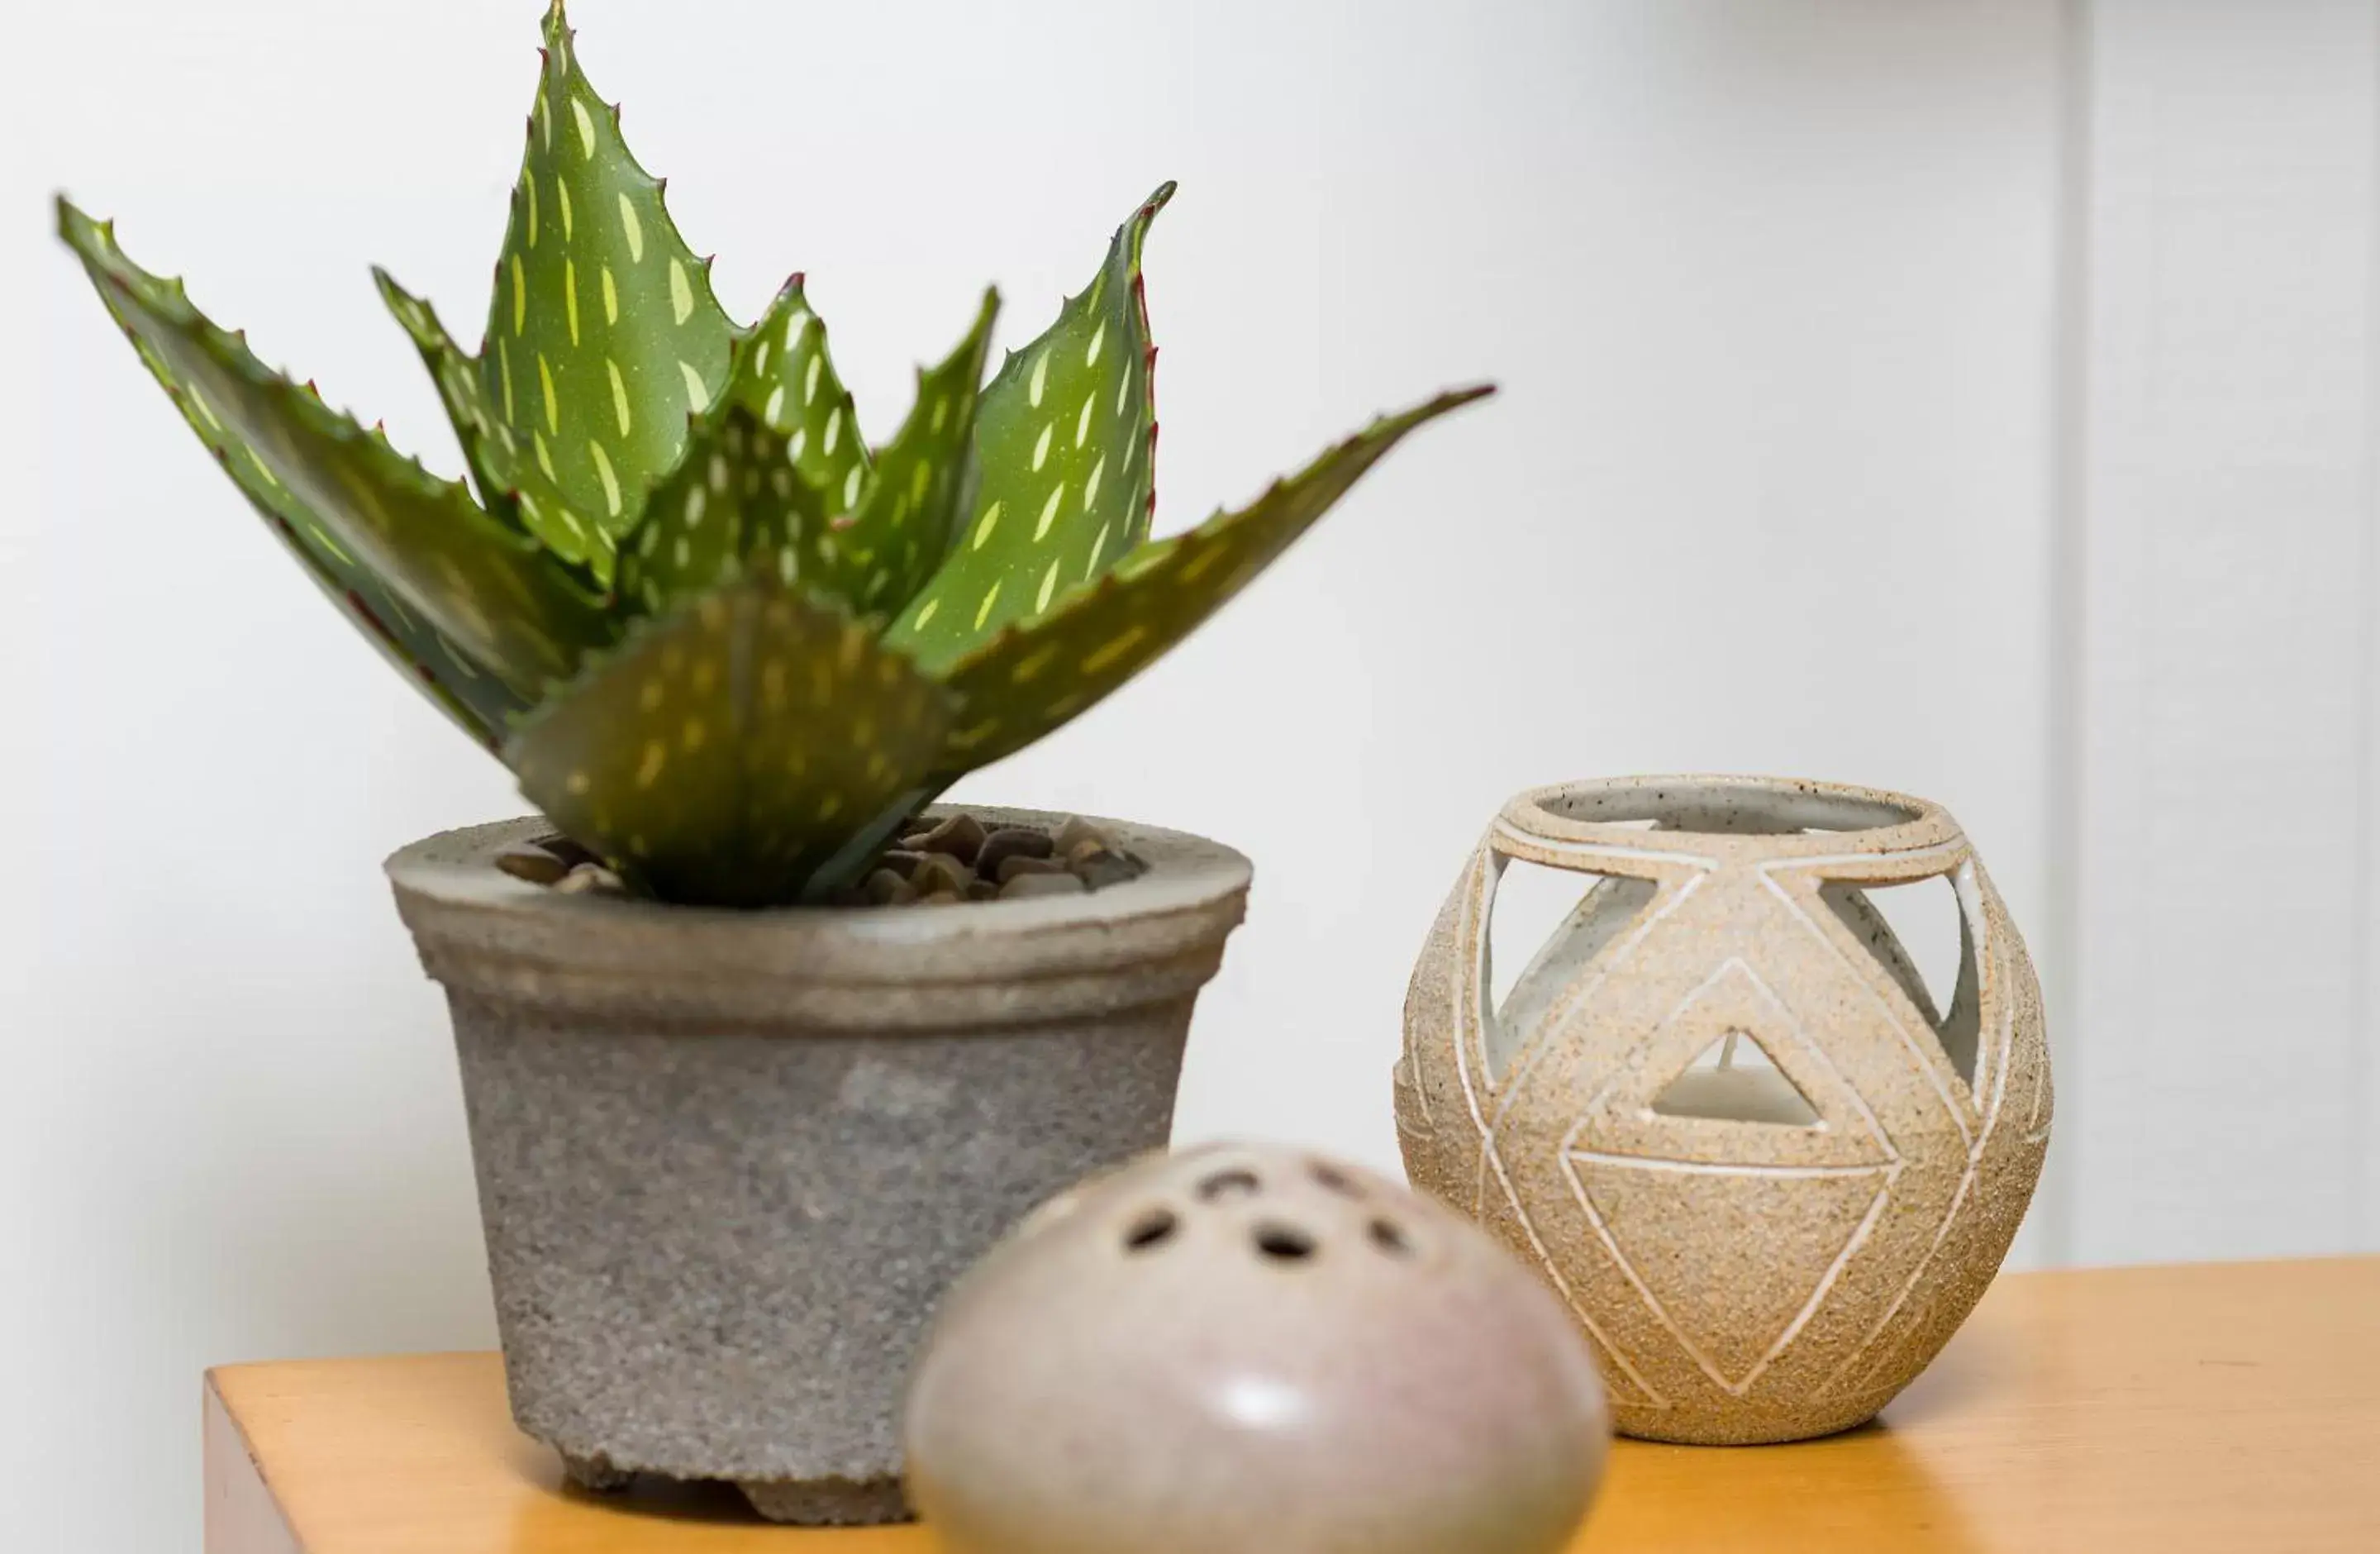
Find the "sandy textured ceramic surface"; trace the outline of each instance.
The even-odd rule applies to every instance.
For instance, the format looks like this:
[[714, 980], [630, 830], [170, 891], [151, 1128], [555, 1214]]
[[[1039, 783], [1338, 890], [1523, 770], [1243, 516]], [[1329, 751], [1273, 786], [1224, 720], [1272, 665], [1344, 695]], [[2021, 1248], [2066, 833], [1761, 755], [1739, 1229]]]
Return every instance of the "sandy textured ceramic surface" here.
[[[737, 1481], [765, 1515], [801, 1522], [880, 1521], [904, 1515], [898, 1430], [901, 1392], [925, 1325], [950, 1283], [1031, 1208], [1078, 1177], [1165, 1141], [1192, 1005], [1243, 912], [1249, 867], [1231, 850], [1175, 833], [1117, 824], [1112, 832], [1151, 866], [1142, 877], [1087, 894], [934, 907], [728, 913], [560, 892], [501, 872], [496, 856], [548, 829], [526, 820], [453, 833], [405, 849], [389, 868], [427, 968], [449, 991], [513, 1409], [523, 1430], [562, 1451], [581, 1483], [617, 1486], [631, 1471]], [[969, 807], [980, 817], [1049, 826], [1059, 818]]]
[[1593, 1362], [1556, 1300], [1475, 1225], [1373, 1173], [1277, 1147], [1216, 1146], [1148, 1159], [1085, 1184], [1041, 1209], [964, 1281], [935, 1327], [911, 1390], [907, 1415], [912, 1493], [950, 1554], [1547, 1554], [1563, 1548], [1593, 1496], [1610, 1430]]
[[[1585, 783], [1529, 792], [1507, 804], [1443, 906], [1413, 977], [1395, 1091], [1402, 1146], [1414, 1182], [1491, 1228], [1561, 1293], [1601, 1359], [1621, 1432], [1700, 1444], [1778, 1441], [1838, 1431], [1868, 1419], [1935, 1356], [1993, 1278], [2029, 1202], [2046, 1151], [2052, 1101], [2038, 982], [2021, 939], [1963, 833], [1938, 806], [1870, 790], [1783, 780], [1680, 777]], [[1580, 873], [1584, 898], [1496, 1007], [1488, 932], [1500, 880], [1515, 859]], [[1886, 889], [1942, 880], [1955, 892], [1962, 958], [1955, 989], [1939, 1010], [1877, 903]]]

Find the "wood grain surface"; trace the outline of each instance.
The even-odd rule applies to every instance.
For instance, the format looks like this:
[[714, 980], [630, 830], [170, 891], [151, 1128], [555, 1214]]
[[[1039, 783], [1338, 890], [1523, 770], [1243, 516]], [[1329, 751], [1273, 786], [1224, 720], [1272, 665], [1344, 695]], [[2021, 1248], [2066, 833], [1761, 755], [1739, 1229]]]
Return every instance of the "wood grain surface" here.
[[[1876, 1426], [1803, 1446], [1705, 1450], [1623, 1442], [1576, 1554], [2105, 1554], [2124, 1550], [2368, 1554], [2380, 1549], [2380, 1258], [2022, 1274], [2002, 1279], [1948, 1351]], [[458, 1354], [224, 1367], [209, 1375], [208, 1554], [929, 1554], [940, 1546], [924, 1527], [810, 1534], [757, 1524], [728, 1490], [596, 1500], [560, 1489], [558, 1462], [511, 1427], [496, 1357]]]

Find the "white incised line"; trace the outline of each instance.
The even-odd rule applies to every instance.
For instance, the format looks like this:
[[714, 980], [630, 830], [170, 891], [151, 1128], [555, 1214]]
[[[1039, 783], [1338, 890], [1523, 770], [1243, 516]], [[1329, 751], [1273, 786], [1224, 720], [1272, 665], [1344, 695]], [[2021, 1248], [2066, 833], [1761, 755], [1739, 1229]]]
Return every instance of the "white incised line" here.
[[[1685, 995], [1653, 1026], [1656, 1032], [1666, 1029], [1732, 972], [1741, 970], [1775, 1014], [1782, 1029], [1832, 1084], [1822, 1088], [1849, 1102], [1865, 1126], [1869, 1137], [1885, 1155], [1884, 1164], [1898, 1168], [1902, 1159], [1889, 1135], [1856, 1087], [1848, 1083], [1821, 1049], [1809, 1037], [1799, 1017], [1742, 956], [1731, 956]], [[1564, 1154], [1578, 1152], [1576, 1140], [1591, 1120], [1607, 1106], [1614, 1090], [1632, 1075], [1624, 1072], [1612, 1076], [1586, 1103], [1558, 1147]]]
[[[1943, 1103], [1968, 1150], [1968, 1162], [1936, 1234], [1888, 1309], [1838, 1369], [1812, 1393], [1814, 1399], [1833, 1391], [1864, 1356], [1905, 1304], [1960, 1215], [1975, 1181], [1983, 1148], [1997, 1120], [2004, 1092], [2008, 1051], [2013, 1022], [2014, 1001], [2010, 992], [2005, 943], [1994, 947], [1992, 975], [2001, 995], [1998, 1043], [2003, 1060], [1993, 1065], [1996, 1080], [1989, 1107], [1980, 1118], [1980, 1131], [1969, 1127], [1966, 1112], [1976, 1106], [1972, 1094], [1963, 1109], [1945, 1087], [1928, 1054], [1916, 1043], [1897, 1011], [1863, 977], [1858, 980], [1886, 1016]], [[1815, 858], [1782, 859], [1758, 866], [1763, 882], [1847, 967], [1852, 964], [1842, 950], [1773, 877], [1772, 868], [1873, 864], [1884, 858], [1896, 862], [1922, 860], [1937, 853], [1963, 853], [1971, 859], [1973, 851], [1962, 839], [1896, 855], [1846, 855]]]
[[[1656, 925], [1682, 905], [1718, 866], [1715, 860], [1695, 855], [1607, 844], [1546, 840], [1518, 829], [1500, 816], [1491, 828], [1491, 841], [1481, 848], [1480, 866], [1494, 853], [1494, 839], [1577, 860], [1682, 865], [1701, 871], [1643, 914], [1628, 933], [1581, 968], [1580, 977], [1550, 1001], [1537, 1028], [1538, 1037], [1559, 1026], [1570, 1007], [1599, 987], [1608, 975], [1629, 957]], [[1484, 1063], [1484, 1032], [1490, 1017], [1488, 978], [1482, 965], [1488, 946], [1486, 923], [1501, 875], [1500, 868], [1484, 873], [1481, 936], [1470, 945], [1465, 971], [1472, 987], [1475, 1026], [1483, 1033], [1481, 1055]], [[1502, 1086], [1489, 1086], [1498, 1095], [1492, 1122], [1481, 1123], [1483, 1144], [1477, 1191], [1483, 1195], [1486, 1165], [1494, 1147], [1494, 1127], [1500, 1124], [1546, 1045], [1540, 1038], [1529, 1043]], [[1461, 1022], [1462, 1008], [1458, 1001], [1457, 1030], [1471, 1029]], [[1609, 869], [1580, 870], [1613, 878]], [[1668, 893], [1670, 886], [1656, 879], [1657, 887]], [[1474, 1097], [1474, 1119], [1481, 1115]]]
[[1565, 1154], [1565, 1162], [1593, 1159], [1630, 1167], [1682, 1168], [1714, 1175], [1800, 1179], [1874, 1175], [1883, 1179], [1862, 1219], [1794, 1317], [1741, 1379], [1732, 1381], [1690, 1340], [1634, 1270], [1586, 1192], [1578, 1171], [1567, 1168], [1563, 1173], [1597, 1238], [1657, 1320], [1712, 1383], [1730, 1395], [1742, 1397], [1799, 1334], [1825, 1303], [1848, 1263], [1866, 1241], [1888, 1202], [1900, 1165], [1840, 1168], [1730, 1167], [1664, 1161], [1577, 1151]]
[[[1853, 980], [1885, 1017], [1945, 1106], [1964, 1144], [1973, 1145], [1974, 1134], [1966, 1115], [1974, 1108], [1972, 1096], [1963, 1108], [1946, 1087], [1928, 1052], [1917, 1042], [1891, 1002], [1877, 991], [1871, 977], [1862, 974], [1840, 944], [1810, 916], [1775, 877], [1776, 869], [1814, 870], [1830, 866], [1923, 860], [1937, 853], [1962, 854], [1971, 851], [1962, 839], [1905, 853], [1888, 855], [1850, 855], [1773, 860], [1755, 865], [1762, 882], [1846, 968], [1853, 971]], [[1912, 879], [1910, 884], [1938, 876], [1925, 875]], [[1932, 1044], [1936, 1051], [1941, 1050], [1938, 1034]]]
[[1786, 1181], [1835, 1179], [1868, 1175], [1897, 1176], [1901, 1167], [1898, 1160], [1852, 1165], [1793, 1165], [1710, 1162], [1573, 1148], [1566, 1152], [1566, 1158], [1574, 1160], [1678, 1174], [1742, 1177]]
[[[1644, 914], [1629, 933], [1582, 967], [1578, 977], [1550, 1002], [1531, 1041], [1502, 1085], [1489, 1083], [1492, 1116], [1483, 1116], [1466, 1061], [1458, 1066], [1481, 1142], [1475, 1172], [1475, 1218], [1483, 1208], [1488, 1171], [1492, 1165], [1517, 1219], [1527, 1220], [1501, 1161], [1496, 1135], [1548, 1045], [1547, 1034], [1558, 1028], [1577, 1002], [1592, 995], [1612, 970], [1622, 965], [1659, 922], [1683, 905], [1715, 868], [1714, 861], [1692, 856], [1597, 844], [1543, 843], [1499, 819], [1493, 830], [1509, 839], [1538, 845], [1563, 856], [1618, 861], [1685, 863], [1703, 870], [1676, 890], [1657, 880], [1657, 887], [1670, 894]], [[1463, 977], [1457, 977], [1456, 1030], [1459, 1059], [1469, 1054], [1469, 1034], [1479, 1033], [1479, 1061], [1485, 1069], [1487, 1028], [1491, 1019], [1489, 981], [1485, 965], [1493, 905], [1503, 870], [1488, 867], [1497, 856], [1490, 838], [1475, 861], [1481, 874], [1476, 889], [1478, 930], [1464, 945]], [[1471, 996], [1464, 998], [1461, 984], [1467, 977]]]
[[[1932, 1241], [1887, 1310], [1837, 1370], [1813, 1391], [1812, 1398], [1823, 1397], [1840, 1385], [1893, 1320], [1930, 1265], [1964, 1207], [1979, 1171], [1981, 1158], [2002, 1111], [2009, 1062], [2005, 1059], [2012, 1044], [2015, 999], [2003, 996], [1997, 1040], [2004, 1058], [1997, 1066], [1998, 1079], [1983, 1114], [1981, 1129], [1971, 1144], [1966, 1169]], [[2010, 973], [2008, 949], [2004, 939], [1993, 946], [1994, 975], [2005, 992]]]
[[[1472, 1070], [1474, 1027], [1465, 1020], [1464, 995], [1468, 980], [1460, 971], [1464, 963], [1475, 967], [1485, 943], [1486, 910], [1492, 901], [1494, 875], [1490, 867], [1492, 850], [1485, 841], [1475, 852], [1463, 884], [1463, 901], [1455, 922], [1455, 965], [1449, 966], [1451, 1031], [1459, 1082], [1477, 1136], [1482, 1140], [1482, 1166], [1475, 1174], [1473, 1219], [1479, 1220], [1484, 1205], [1484, 1165], [1488, 1130]], [[1484, 1062], [1484, 1041], [1479, 1055]]]
[[1668, 1402], [1642, 1378], [1626, 1354], [1612, 1342], [1578, 1299], [1519, 1201], [1495, 1147], [1492, 1131], [1483, 1118], [1468, 1060], [1468, 1034], [1463, 1021], [1464, 982], [1475, 982], [1486, 926], [1480, 908], [1492, 898], [1491, 846], [1484, 843], [1473, 856], [1473, 873], [1457, 922], [1457, 946], [1466, 953], [1470, 975], [1453, 974], [1452, 1033], [1459, 1079], [1481, 1144], [1483, 1168], [1475, 1191], [1473, 1218], [1479, 1220], [1484, 1205], [1485, 1166], [1491, 1164], [1540, 1265], [1582, 1326], [1653, 1408], [1668, 1408]]
[[[1502, 1179], [1501, 1160], [1496, 1159], [1495, 1133], [1542, 1050], [1543, 1042], [1534, 1042], [1501, 1087], [1489, 1082], [1492, 1119], [1482, 1109], [1471, 1067], [1475, 1036], [1480, 1067], [1486, 1067], [1486, 1032], [1493, 1014], [1484, 961], [1488, 950], [1489, 921], [1502, 872], [1494, 844], [1498, 838], [1581, 861], [1673, 863], [1691, 865], [1706, 871], [1654, 907], [1626, 937], [1580, 970], [1597, 983], [1631, 953], [1655, 924], [1682, 904], [1716, 865], [1699, 856], [1609, 844], [1548, 842], [1515, 828], [1500, 817], [1473, 858], [1475, 879], [1466, 895], [1463, 933], [1458, 937], [1459, 965], [1453, 977], [1453, 1023], [1459, 1074], [1481, 1143], [1475, 1172], [1475, 1218], [1484, 1205], [1487, 1173], [1492, 1162]], [[1581, 994], [1575, 982], [1550, 1004], [1538, 1027], [1540, 1034], [1556, 1026], [1555, 1010]], [[1514, 1213], [1526, 1217], [1513, 1196]]]
[[[1624, 965], [1660, 922], [1683, 906], [1711, 876], [1706, 871], [1674, 888], [1663, 883], [1653, 905], [1643, 911], [1630, 931], [1593, 958], [1548, 1006], [1536, 1029], [1503, 1084], [1498, 1087], [1493, 1123], [1499, 1127], [1517, 1100], [1524, 1082], [1551, 1043], [1550, 1036], [1566, 1023], [1580, 1004], [1592, 998], [1611, 974]], [[1488, 978], [1475, 962], [1473, 973], [1484, 1013], [1488, 993]]]
[[[1808, 1168], [1688, 1162], [1603, 1154], [1577, 1148], [1578, 1136], [1622, 1081], [1616, 1075], [1587, 1103], [1556, 1150], [1567, 1185], [1607, 1252], [1660, 1325], [1713, 1383], [1731, 1395], [1742, 1396], [1803, 1329], [1827, 1298], [1853, 1255], [1864, 1244], [1888, 1199], [1904, 1162], [1890, 1138], [1855, 1088], [1845, 1082], [1809, 1037], [1795, 1014], [1742, 957], [1730, 957], [1684, 997], [1656, 1026], [1657, 1031], [1670, 1026], [1730, 973], [1740, 970], [1772, 1009], [1796, 1045], [1826, 1070], [1837, 1096], [1848, 1097], [1887, 1159], [1880, 1164], [1844, 1168]], [[1686, 1335], [1635, 1271], [1586, 1193], [1581, 1177], [1571, 1162], [1583, 1159], [1599, 1159], [1656, 1169], [1681, 1170], [1713, 1175], [1819, 1178], [1876, 1172], [1884, 1178], [1877, 1194], [1844, 1247], [1832, 1261], [1792, 1321], [1740, 1382], [1730, 1382]]]
[[1620, 844], [1547, 839], [1524, 831], [1500, 817], [1492, 824], [1492, 832], [1522, 847], [1577, 858], [1598, 857], [1682, 865], [1707, 871], [1719, 868], [1718, 861], [1702, 855], [1627, 846]]

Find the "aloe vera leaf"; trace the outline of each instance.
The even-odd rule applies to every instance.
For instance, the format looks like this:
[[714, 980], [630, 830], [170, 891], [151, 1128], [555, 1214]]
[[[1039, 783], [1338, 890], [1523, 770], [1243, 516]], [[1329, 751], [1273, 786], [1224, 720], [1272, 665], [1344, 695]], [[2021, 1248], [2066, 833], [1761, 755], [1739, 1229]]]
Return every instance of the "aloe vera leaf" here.
[[[601, 600], [534, 541], [480, 511], [459, 484], [437, 479], [303, 388], [261, 365], [237, 336], [215, 326], [190, 305], [180, 282], [160, 279], [129, 261], [106, 228], [61, 200], [60, 233], [152, 371], [192, 413], [228, 468], [241, 466], [271, 494], [270, 508], [315, 569], [338, 578], [369, 611], [375, 596], [389, 603], [380, 633], [400, 632], [417, 663], [434, 671], [470, 668], [496, 681], [504, 694], [485, 697], [490, 709], [536, 700], [548, 682], [571, 674], [583, 652], [616, 635]], [[467, 695], [468, 674], [443, 682], [457, 697]], [[442, 655], [418, 650], [431, 640], [443, 640]]]
[[[100, 298], [200, 442], [309, 578], [390, 664], [472, 738], [492, 749], [500, 744], [510, 718], [529, 706], [478, 662], [412, 613], [371, 572], [356, 562], [252, 451], [214, 419], [214, 408], [185, 392], [160, 354], [131, 326], [108, 287], [101, 286]], [[71, 243], [114, 246], [109, 230], [63, 202], [59, 220]]]
[[789, 459], [821, 495], [831, 515], [845, 515], [856, 509], [872, 467], [871, 455], [858, 427], [854, 399], [832, 366], [826, 325], [807, 298], [804, 276], [790, 277], [759, 322], [735, 345], [722, 401], [747, 407], [786, 441]]
[[766, 572], [748, 575], [672, 615], [640, 621], [616, 649], [591, 660], [584, 674], [528, 717], [504, 750], [528, 797], [569, 835], [606, 856], [638, 888], [670, 902], [747, 907], [783, 904], [838, 882], [818, 878], [850, 836], [921, 783], [942, 746], [952, 710], [947, 694], [833, 604], [797, 593]]
[[1012, 624], [1044, 614], [1062, 592], [1099, 577], [1148, 535], [1154, 501], [1154, 359], [1142, 286], [1141, 252], [1148, 227], [1174, 192], [1171, 182], [1159, 188], [1115, 234], [1104, 264], [1085, 292], [1064, 304], [1056, 322], [1033, 343], [1009, 356], [981, 399], [976, 438], [978, 480], [965, 528], [943, 565], [897, 618], [887, 637], [932, 670], [954, 662]]
[[619, 561], [618, 598], [621, 608], [634, 613], [662, 614], [720, 587], [750, 566], [772, 570], [787, 585], [800, 580], [809, 545], [826, 531], [821, 498], [788, 459], [786, 440], [741, 406], [735, 406], [699, 428], [679, 465], [657, 485], [644, 504], [637, 528], [624, 537]]
[[599, 581], [609, 582], [613, 561], [603, 530], [575, 508], [558, 485], [538, 467], [510, 423], [501, 417], [477, 363], [455, 345], [431, 305], [404, 289], [384, 271], [375, 267], [373, 274], [386, 306], [410, 337], [431, 376], [461, 443], [482, 504], [530, 533], [565, 560], [586, 565]]
[[1478, 387], [1447, 393], [1405, 412], [1376, 421], [1237, 512], [1220, 513], [1189, 533], [1143, 543], [1101, 578], [1073, 588], [1030, 625], [1014, 626], [952, 665], [942, 677], [961, 699], [962, 710], [941, 771], [954, 774], [998, 759], [1038, 739], [1093, 705], [1180, 641], [1281, 553], [1406, 433], [1493, 391]]
[[663, 185], [641, 169], [620, 135], [617, 110], [600, 100], [577, 64], [574, 37], [557, 0], [544, 22], [544, 66], [530, 117], [479, 365], [489, 404], [571, 510], [613, 538], [634, 523], [633, 499], [678, 461], [690, 416], [707, 409], [724, 383], [734, 326], [712, 295], [708, 262], [693, 256], [664, 208]]
[[823, 560], [835, 591], [869, 616], [888, 615], [900, 609], [936, 571], [944, 558], [966, 488], [977, 410], [999, 297], [988, 289], [970, 333], [941, 363], [919, 370], [914, 406], [899, 431], [876, 455], [874, 469], [857, 508], [834, 525]]
[[409, 610], [370, 570], [358, 564], [253, 453], [188, 395], [103, 291], [103, 304], [133, 343], [145, 367], [165, 389], [193, 432], [307, 577], [386, 662], [470, 737], [493, 751], [500, 746], [510, 720], [531, 705]]

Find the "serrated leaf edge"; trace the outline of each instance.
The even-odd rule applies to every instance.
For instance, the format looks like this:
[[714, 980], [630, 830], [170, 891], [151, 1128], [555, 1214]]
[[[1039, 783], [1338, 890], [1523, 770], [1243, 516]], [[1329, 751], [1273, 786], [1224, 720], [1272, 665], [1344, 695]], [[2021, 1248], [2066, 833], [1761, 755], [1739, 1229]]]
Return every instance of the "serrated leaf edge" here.
[[[225, 330], [190, 301], [184, 277], [156, 275], [130, 258], [116, 236], [115, 220], [97, 221], [61, 194], [55, 201], [59, 236], [97, 284], [131, 297], [138, 285], [153, 295], [138, 298], [138, 306], [159, 312], [169, 324], [192, 334], [201, 350], [222, 370], [249, 382], [316, 433], [340, 447], [360, 449], [363, 462], [375, 478], [446, 507], [461, 523], [485, 525], [482, 540], [549, 570], [551, 583], [592, 614], [601, 613], [609, 600], [587, 570], [567, 564], [528, 535], [480, 506], [463, 483], [431, 474], [417, 457], [396, 450], [380, 422], [366, 430], [352, 414], [331, 408], [311, 379], [303, 383], [264, 363], [249, 349], [244, 330]], [[407, 590], [383, 576], [379, 585], [401, 602]], [[161, 379], [176, 402], [188, 391]], [[453, 646], [459, 662], [472, 658], [456, 644]], [[492, 664], [480, 662], [481, 671], [504, 678]]]
[[[1483, 383], [1444, 392], [1402, 411], [1376, 415], [1366, 425], [1327, 447], [1294, 473], [1274, 478], [1255, 498], [1236, 508], [1217, 508], [1205, 522], [1183, 533], [1143, 542], [1098, 577], [1076, 584], [1028, 620], [1013, 622], [976, 648], [932, 673], [946, 685], [999, 658], [1090, 600], [1114, 596], [1148, 569], [1177, 555], [1218, 544], [1225, 533], [1273, 503], [1284, 491], [1322, 472], [1344, 456], [1385, 437], [1391, 443], [1429, 421], [1496, 393], [1495, 385]], [[972, 753], [993, 742], [998, 727], [968, 722], [965, 707], [949, 742], [953, 759], [937, 772], [949, 781], [984, 763]], [[1001, 759], [1049, 735], [1101, 698], [1092, 696], [1073, 703], [1062, 697], [1062, 713], [1038, 734], [990, 759]], [[1219, 592], [1218, 609], [1270, 563], [1269, 559], [1250, 568], [1250, 576], [1230, 579]], [[1318, 514], [1289, 540], [1293, 543], [1325, 515]], [[1168, 653], [1191, 634], [1187, 631], [1161, 650]]]

